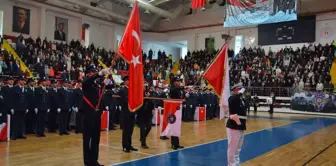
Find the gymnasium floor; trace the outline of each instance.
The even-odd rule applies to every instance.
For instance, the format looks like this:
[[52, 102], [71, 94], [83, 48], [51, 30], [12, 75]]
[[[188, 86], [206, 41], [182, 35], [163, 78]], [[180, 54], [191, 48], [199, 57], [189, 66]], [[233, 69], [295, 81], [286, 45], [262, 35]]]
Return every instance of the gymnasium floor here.
[[[336, 119], [323, 117], [276, 113], [271, 120], [266, 113], [259, 113], [257, 117], [251, 116], [248, 121], [246, 134], [241, 155], [241, 162], [243, 166], [257, 165], [274, 166], [300, 166], [304, 165], [313, 166], [336, 166], [336, 160], [335, 156], [336, 150]], [[151, 148], [147, 150], [139, 148], [139, 151], [126, 154], [121, 151], [121, 130], [108, 132], [103, 131], [101, 135], [100, 156], [99, 163], [107, 165], [130, 166], [222, 166], [226, 164], [226, 154], [227, 144], [224, 121], [215, 120], [211, 120], [206, 122], [195, 122], [183, 123], [182, 128], [182, 135], [179, 142], [187, 148], [177, 151], [170, 150], [170, 140], [163, 141], [159, 139], [159, 127], [153, 127], [146, 144]], [[82, 148], [81, 135], [72, 134], [68, 136], [62, 136], [47, 133], [47, 138], [37, 138], [32, 135], [28, 135], [28, 140], [19, 140], [8, 142], [0, 142], [0, 166], [28, 166], [33, 165], [46, 166], [62, 166], [66, 165], [77, 166], [82, 166]], [[139, 128], [135, 128], [133, 139], [133, 146], [140, 147], [139, 134]]]

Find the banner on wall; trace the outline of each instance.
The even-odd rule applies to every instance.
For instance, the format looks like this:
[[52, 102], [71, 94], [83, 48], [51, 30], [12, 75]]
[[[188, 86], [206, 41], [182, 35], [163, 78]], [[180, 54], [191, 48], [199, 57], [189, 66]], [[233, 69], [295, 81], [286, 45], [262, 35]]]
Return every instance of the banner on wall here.
[[288, 21], [297, 20], [297, 13], [296, 9], [297, 5], [297, 0], [227, 0], [225, 20], [224, 21], [224, 27], [248, 26], [253, 25], [272, 23]]
[[15, 32], [25, 34], [30, 34], [30, 10], [28, 9], [15, 6], [13, 6], [13, 16], [12, 31]]
[[315, 112], [322, 113], [336, 113], [336, 94], [324, 92], [322, 91], [318, 91], [316, 92], [307, 92], [295, 93], [292, 98], [291, 101], [291, 109], [301, 111]]
[[0, 38], [3, 38], [3, 11], [0, 10]]
[[299, 17], [298, 20], [294, 21], [284, 22], [280, 23], [268, 24], [259, 25], [258, 28], [258, 44], [261, 45], [287, 44], [294, 43], [306, 43], [315, 42], [316, 34], [316, 16], [302, 16], [304, 17]]
[[59, 17], [56, 16], [55, 19], [55, 27], [54, 36], [54, 40], [65, 41], [67, 40], [68, 30], [68, 19], [63, 18]]

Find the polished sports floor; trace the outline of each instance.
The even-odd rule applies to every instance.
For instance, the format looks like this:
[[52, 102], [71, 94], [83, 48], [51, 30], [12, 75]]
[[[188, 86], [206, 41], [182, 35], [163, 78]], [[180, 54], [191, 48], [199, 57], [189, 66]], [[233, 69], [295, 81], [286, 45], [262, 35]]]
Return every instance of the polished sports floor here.
[[[246, 131], [245, 138], [241, 155], [241, 162], [243, 166], [255, 165], [276, 166], [300, 166], [304, 165], [313, 166], [336, 166], [336, 119], [328, 117], [323, 117], [276, 113], [272, 119], [265, 113], [258, 113], [257, 116], [250, 115], [247, 124], [248, 130]], [[226, 154], [227, 144], [224, 121], [215, 120], [211, 120], [204, 122], [188, 122], [182, 123], [182, 135], [179, 142], [187, 148], [177, 151], [170, 150], [170, 140], [163, 141], [159, 139], [159, 127], [153, 127], [146, 144], [151, 148], [146, 150], [139, 148], [139, 152], [134, 152], [127, 154], [122, 152], [121, 143], [121, 130], [107, 132], [102, 131], [101, 135], [100, 154], [99, 163], [106, 165], [131, 166], [224, 166], [227, 162]], [[68, 136], [62, 136], [47, 133], [47, 138], [38, 138], [33, 135], [28, 135], [28, 140], [19, 140], [7, 142], [0, 142], [0, 166], [28, 166], [32, 165], [47, 166], [63, 166], [67, 165], [76, 166], [82, 166], [82, 148], [81, 135], [72, 134]], [[133, 138], [133, 147], [140, 147], [139, 134], [139, 128], [135, 127]]]

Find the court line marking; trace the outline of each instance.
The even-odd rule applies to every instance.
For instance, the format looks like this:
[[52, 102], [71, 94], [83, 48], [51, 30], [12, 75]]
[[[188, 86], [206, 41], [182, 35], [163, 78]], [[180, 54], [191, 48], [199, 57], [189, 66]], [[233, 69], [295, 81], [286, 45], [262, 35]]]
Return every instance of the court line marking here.
[[305, 166], [315, 159], [317, 157], [327, 150], [331, 147], [336, 143], [336, 141], [333, 142], [325, 148], [319, 152], [310, 159], [303, 164], [303, 166]]
[[[103, 144], [99, 144], [99, 146], [108, 147], [109, 148], [116, 149], [122, 151], [124, 150], [121, 148], [119, 148], [107, 145]], [[130, 151], [134, 153], [143, 154], [149, 156], [154, 155], [152, 154], [146, 153], [138, 151]], [[77, 139], [77, 140], [82, 142], [82, 140], [81, 139]]]
[[[108, 148], [117, 149], [121, 151], [123, 151], [123, 149], [121, 148], [119, 148], [107, 145], [102, 144], [98, 144], [101, 146], [108, 147]], [[131, 151], [131, 153], [135, 153], [142, 154], [149, 156], [154, 155], [152, 154], [146, 153], [138, 151]]]
[[[197, 147], [218, 142], [223, 141], [228, 139], [226, 138], [222, 139], [216, 140], [215, 141], [211, 141], [209, 142], [196, 145], [190, 146], [180, 150], [170, 150], [170, 151], [157, 154], [150, 156], [145, 157], [143, 158], [135, 159], [123, 162], [112, 164], [106, 166], [115, 166], [123, 164], [130, 163], [137, 161], [146, 159], [158, 156], [163, 155], [174, 152], [178, 151], [182, 151], [188, 149]], [[247, 135], [262, 131], [267, 130], [278, 127], [282, 127], [283, 126], [292, 124], [300, 122], [301, 121], [291, 121], [292, 123], [283, 124], [281, 125], [268, 128], [257, 130], [252, 132], [246, 133], [243, 135]], [[180, 160], [178, 161], [182, 161], [184, 160]]]

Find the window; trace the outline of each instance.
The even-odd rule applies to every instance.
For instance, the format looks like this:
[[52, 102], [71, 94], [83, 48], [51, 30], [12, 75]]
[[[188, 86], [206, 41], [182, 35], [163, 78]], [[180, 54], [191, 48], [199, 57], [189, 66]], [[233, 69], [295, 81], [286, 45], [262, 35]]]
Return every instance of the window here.
[[235, 36], [235, 49], [234, 52], [236, 56], [242, 48], [243, 46], [243, 36], [241, 35], [237, 36]]

